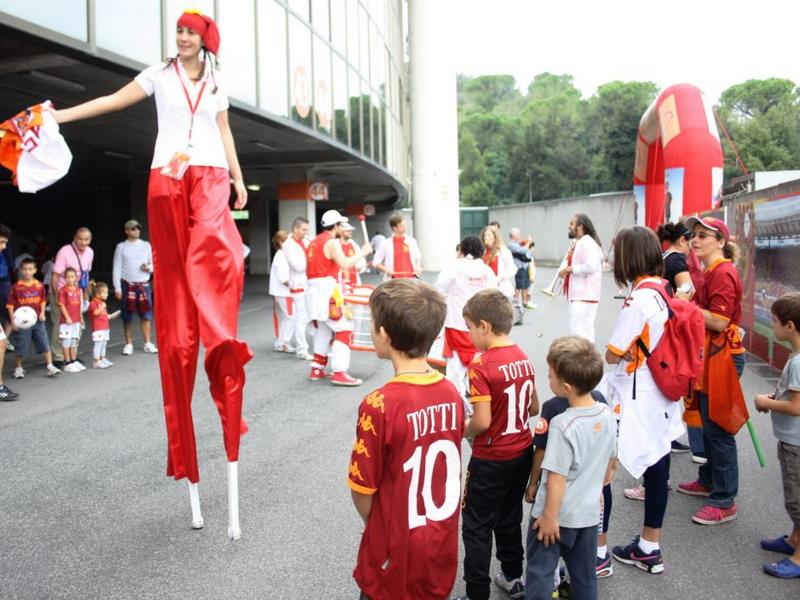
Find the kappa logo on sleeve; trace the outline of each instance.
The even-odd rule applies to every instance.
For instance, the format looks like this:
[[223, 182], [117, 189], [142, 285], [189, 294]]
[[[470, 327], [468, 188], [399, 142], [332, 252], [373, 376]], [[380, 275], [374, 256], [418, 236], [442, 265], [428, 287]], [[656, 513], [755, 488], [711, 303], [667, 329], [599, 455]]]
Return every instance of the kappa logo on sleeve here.
[[600, 422], [596, 422], [593, 428], [596, 433], [599, 433], [602, 429], [602, 425]]
[[535, 434], [540, 435], [547, 433], [549, 426], [548, 422], [544, 417], [540, 417], [537, 422], [535, 428]]

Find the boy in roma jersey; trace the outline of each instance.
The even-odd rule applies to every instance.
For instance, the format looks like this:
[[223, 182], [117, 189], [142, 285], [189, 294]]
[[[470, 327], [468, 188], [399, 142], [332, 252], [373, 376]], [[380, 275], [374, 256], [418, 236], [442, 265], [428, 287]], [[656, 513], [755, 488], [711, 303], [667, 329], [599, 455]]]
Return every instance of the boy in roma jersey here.
[[392, 361], [396, 376], [382, 387], [366, 396], [360, 406], [355, 440], [350, 461], [348, 481], [354, 504], [366, 526], [362, 535], [354, 577], [362, 593], [360, 598], [374, 600], [444, 600], [448, 597], [454, 583], [458, 559], [458, 514], [461, 486], [461, 442], [465, 428], [463, 403], [454, 386], [439, 373], [428, 368], [426, 356], [444, 321], [446, 310], [444, 298], [431, 285], [405, 280], [392, 280], [379, 286], [370, 297], [373, 325], [372, 336], [378, 356]]
[[547, 447], [542, 464], [542, 478], [531, 513], [531, 525], [527, 537], [526, 600], [549, 600], [552, 596], [554, 572], [562, 556], [571, 578], [571, 596], [583, 600], [597, 600], [596, 566], [597, 526], [600, 521], [598, 501], [604, 484], [611, 480], [616, 456], [616, 420], [608, 407], [595, 401], [589, 392], [598, 385], [603, 373], [603, 362], [593, 343], [579, 336], [569, 336], [555, 339], [547, 355], [549, 384], [554, 395], [568, 398], [569, 407], [550, 421]]
[[486, 289], [472, 296], [464, 306], [463, 313], [474, 346], [483, 353], [474, 358], [469, 366], [470, 400], [475, 410], [467, 428], [466, 436], [474, 436], [462, 509], [462, 537], [465, 549], [464, 566], [466, 594], [457, 600], [488, 600], [490, 596], [490, 569], [493, 533], [497, 544], [497, 556], [502, 568], [495, 574], [494, 582], [513, 598], [523, 598], [525, 591], [522, 577], [524, 552], [521, 534], [522, 502], [531, 470], [532, 456], [532, 437], [527, 420], [539, 411], [533, 367], [524, 352], [507, 337], [513, 322], [513, 310], [510, 300], [498, 289]]

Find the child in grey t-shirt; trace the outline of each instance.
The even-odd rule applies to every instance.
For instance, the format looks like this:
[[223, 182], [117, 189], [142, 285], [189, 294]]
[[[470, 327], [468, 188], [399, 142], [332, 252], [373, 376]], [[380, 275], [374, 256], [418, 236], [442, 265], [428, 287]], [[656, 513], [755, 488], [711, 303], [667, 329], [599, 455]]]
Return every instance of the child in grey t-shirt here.
[[764, 572], [782, 578], [800, 578], [800, 328], [800, 293], [790, 293], [779, 298], [772, 305], [773, 322], [772, 329], [778, 341], [788, 342], [792, 346], [793, 352], [783, 369], [776, 391], [773, 395], [760, 394], [755, 397], [755, 406], [758, 411], [771, 413], [774, 434], [778, 441], [778, 455], [783, 482], [785, 507], [793, 523], [793, 533], [773, 539], [762, 539], [761, 544], [763, 549], [791, 555], [775, 563], [768, 562], [763, 564]]
[[552, 594], [553, 573], [558, 563], [559, 557], [563, 557], [570, 575], [572, 596], [584, 600], [595, 600], [597, 596], [596, 558], [598, 514], [598, 503], [604, 483], [610, 478], [616, 453], [616, 421], [608, 407], [594, 401], [590, 394], [602, 376], [603, 368], [601, 357], [591, 342], [575, 335], [554, 340], [547, 357], [550, 387], [555, 395], [567, 398], [570, 408], [550, 421], [547, 447], [542, 465], [542, 483], [538, 488], [531, 514], [531, 525], [527, 539], [526, 600], [548, 600]]

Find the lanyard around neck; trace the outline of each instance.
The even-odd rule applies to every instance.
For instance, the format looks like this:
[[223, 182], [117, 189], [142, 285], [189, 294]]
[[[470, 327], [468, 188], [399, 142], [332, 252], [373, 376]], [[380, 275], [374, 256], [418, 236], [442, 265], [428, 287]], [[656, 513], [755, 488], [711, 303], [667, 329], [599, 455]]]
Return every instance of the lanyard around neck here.
[[178, 68], [178, 59], [176, 59], [173, 64], [178, 78], [183, 90], [190, 110], [191, 116], [189, 131], [189, 142], [191, 140], [194, 116], [201, 100], [207, 83], [207, 79], [204, 79], [196, 100], [194, 104], [192, 104], [189, 93]]

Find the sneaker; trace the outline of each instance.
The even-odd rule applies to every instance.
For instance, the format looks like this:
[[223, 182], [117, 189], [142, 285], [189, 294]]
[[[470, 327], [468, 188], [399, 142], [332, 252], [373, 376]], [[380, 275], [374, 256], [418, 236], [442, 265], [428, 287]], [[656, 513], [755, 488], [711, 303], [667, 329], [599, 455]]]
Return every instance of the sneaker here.
[[696, 463], [697, 464], [703, 465], [707, 463], [707, 457], [703, 454], [697, 453], [699, 454], [693, 454], [691, 458], [692, 462]]
[[25, 376], [25, 372], [24, 368], [20, 367], [16, 367], [14, 370], [13, 374], [13, 378], [16, 379], [23, 379]]
[[521, 577], [510, 580], [509, 581], [502, 571], [498, 571], [494, 577], [495, 584], [506, 592], [510, 597], [515, 599], [524, 598], [525, 594], [525, 589], [523, 581]]
[[634, 565], [647, 572], [653, 574], [658, 574], [664, 572], [664, 565], [660, 549], [647, 554], [642, 551], [639, 545], [640, 536], [638, 534], [629, 545], [623, 546], [615, 546], [612, 551], [613, 557], [620, 562], [627, 564]]
[[71, 362], [64, 365], [63, 371], [69, 373], [77, 373], [83, 370], [77, 362]]
[[97, 360], [93, 362], [93, 368], [96, 369], [105, 369], [109, 367], [102, 360]]
[[347, 373], [343, 371], [334, 372], [331, 378], [331, 383], [335, 385], [342, 386], [352, 386], [350, 387], [358, 386], [362, 384], [362, 380], [351, 376]]
[[607, 578], [613, 574], [613, 567], [610, 555], [607, 552], [604, 558], [596, 557], [596, 574], [597, 578]]
[[677, 491], [684, 494], [694, 496], [709, 497], [711, 493], [711, 489], [704, 486], [695, 480], [695, 481], [680, 483], [677, 488]]
[[721, 508], [707, 504], [699, 510], [692, 516], [692, 520], [697, 523], [707, 525], [714, 525], [719, 524], [733, 520], [737, 518], [737, 509], [735, 504], [728, 508]]
[[15, 352], [15, 348], [14, 345], [9, 342], [7, 345], [6, 350], [8, 352]]
[[114, 366], [112, 365], [115, 364], [106, 358], [104, 358], [100, 360], [108, 367]]
[[153, 354], [158, 353], [158, 349], [152, 342], [148, 342], [144, 344], [143, 349], [144, 352]]
[[122, 354], [128, 356], [132, 355], [134, 348], [133, 349], [133, 344], [127, 343], [123, 346]]
[[14, 401], [18, 399], [19, 395], [3, 384], [0, 384], [0, 401]]
[[312, 366], [310, 374], [309, 379], [313, 381], [326, 379], [326, 375], [324, 369], [313, 367]]
[[57, 375], [61, 373], [61, 370], [53, 365], [54, 364], [48, 364], [47, 366], [47, 370], [48, 376], [53, 376]]
[[568, 600], [572, 598], [571, 593], [571, 587], [569, 582], [565, 579], [561, 581], [558, 587], [553, 593], [553, 598], [558, 598], [562, 600]]
[[645, 501], [645, 489], [643, 485], [631, 488], [624, 489], [624, 496], [629, 499], [641, 501]]
[[307, 350], [303, 349], [298, 349], [296, 353], [296, 357], [299, 359], [306, 360], [313, 360], [313, 357]]
[[532, 302], [527, 302], [529, 303], [525, 303], [523, 306], [528, 309], [535, 309], [539, 306], [538, 305]]
[[81, 361], [76, 359], [73, 364], [76, 364], [78, 368], [79, 371], [83, 371], [87, 369], [86, 365]]
[[287, 344], [280, 344], [276, 342], [273, 347], [273, 350], [277, 352], [290, 353], [290, 354], [295, 352], [295, 348]]
[[675, 454], [682, 454], [689, 453], [691, 450], [689, 446], [680, 442], [674, 439], [671, 443], [671, 452]]

